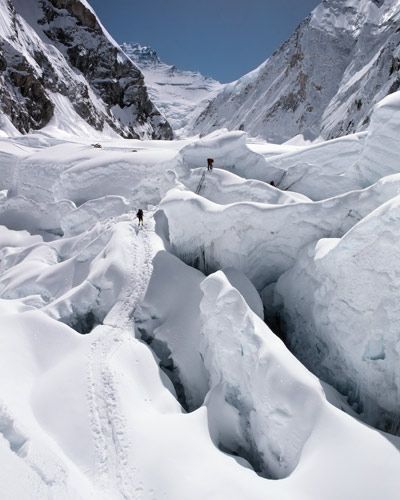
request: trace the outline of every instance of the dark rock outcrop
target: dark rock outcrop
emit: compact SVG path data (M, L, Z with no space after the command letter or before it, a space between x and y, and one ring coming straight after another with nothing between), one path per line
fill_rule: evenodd
M171 139L173 135L170 125L149 99L141 72L104 30L93 11L79 0L29 0L37 4L34 9L22 2L3 1L4 17L9 19L9 31L0 34L0 107L19 131L24 133L41 128L48 124L57 111L57 95L64 97L76 114L99 132L107 126L125 138L136 138ZM37 12L33 19L31 12Z

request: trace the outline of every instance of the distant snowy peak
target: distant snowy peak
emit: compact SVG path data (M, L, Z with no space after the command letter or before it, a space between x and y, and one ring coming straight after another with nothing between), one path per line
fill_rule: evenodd
M101 24L91 7L83 0L0 0L0 123L10 123L19 132L24 133L50 125L68 132L87 130L89 134L95 131L121 135L130 138L148 137L153 138L172 138L172 131L168 123L149 99L141 72L123 52Z
M190 128L190 124L201 111L223 86L221 83L196 71L182 70L173 65L163 62L153 48L130 42L120 45L124 52L141 70L144 75L146 85L152 100L166 117L177 134L182 135Z
M143 46L137 43L127 43L125 42L121 44L122 50L136 63L139 65L157 65L162 63L156 51L152 48L147 46Z
M336 36L342 29L352 33L355 41L368 26L373 29L377 27L381 28L388 24L392 23L398 17L400 5L399 0L324 0L311 12L311 25L327 31Z
M373 106L388 94L400 88L400 0L324 0L300 25L289 39L274 54L255 70L225 87L198 117L194 125L194 132L209 132L218 128L241 129L274 142L283 142L299 134L310 140L317 137L332 138L367 128Z

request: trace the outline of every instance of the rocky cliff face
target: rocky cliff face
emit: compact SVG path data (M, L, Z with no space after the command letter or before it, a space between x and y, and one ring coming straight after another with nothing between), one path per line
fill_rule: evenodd
M72 129L76 120L82 120L98 131L112 130L126 138L172 138L172 130L167 121L149 99L141 72L112 39L105 30L88 4L82 0L0 0L0 109L18 130L23 133L44 127L57 117Z
M154 49L134 43L123 43L122 47L124 51L138 66L144 74L145 82L152 100L166 117L176 133L180 135L185 135L193 120L201 110L205 108L211 98L223 87L221 83L198 72L182 70L173 65L162 62Z
M196 132L208 132L221 127L244 130L255 136L259 136L275 142L283 142L300 133L307 139L313 139L321 135L325 138L333 138L366 128L373 106L386 95L400 88L400 0L324 0L298 28L288 41L257 69L225 87L197 118L194 127Z

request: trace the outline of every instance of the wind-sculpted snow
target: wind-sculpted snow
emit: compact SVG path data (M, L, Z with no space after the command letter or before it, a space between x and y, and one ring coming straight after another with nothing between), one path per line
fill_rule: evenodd
M321 240L309 246L291 269L279 279L276 289L276 300L281 310L281 316L289 345L301 360L322 378L337 387L342 393L346 394L365 420L374 425L395 432L399 432L400 412L400 376L398 368L398 347L400 340L398 329L399 315L398 299L399 275L397 254L400 229L400 198L396 197L377 209L359 223L341 239Z
M64 235L68 236L77 235L92 228L97 222L106 220L109 218L115 218L129 212L132 208L130 204L123 196L113 195L108 195L98 198L90 199L78 207L75 207L64 216L61 221L61 225Z
M80 331L94 325L102 321L117 299L124 271L120 266L121 256L115 245L115 240L123 231L123 224L116 226L114 235L107 226L95 225L92 230L77 237L47 243L42 241L25 248L1 249L1 263L0 296L9 299L32 297L54 317L73 326Z

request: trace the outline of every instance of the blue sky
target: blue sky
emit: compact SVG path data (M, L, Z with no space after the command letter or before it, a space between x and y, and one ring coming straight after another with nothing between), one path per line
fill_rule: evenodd
M295 28L319 2L319 0L89 0L105 26L118 42L131 41L151 46L156 49L162 59L183 69L198 70L223 82L232 81L258 66L292 33Z

